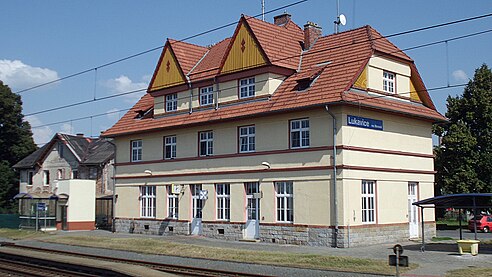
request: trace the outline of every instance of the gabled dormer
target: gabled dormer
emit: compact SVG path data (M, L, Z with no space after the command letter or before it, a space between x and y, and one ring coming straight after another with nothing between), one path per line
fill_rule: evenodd
M271 64L267 56L251 29L246 18L242 16L237 27L226 52L227 53L222 60L221 65L220 74L225 74L250 69L261 66Z
M184 73L180 65L172 48L171 43L168 39L161 54L161 55L155 71L148 88L148 92L151 92L174 86L181 85L186 83L186 78Z

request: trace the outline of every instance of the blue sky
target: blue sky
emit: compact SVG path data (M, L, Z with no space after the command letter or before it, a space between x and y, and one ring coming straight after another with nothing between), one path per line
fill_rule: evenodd
M199 1L128 1L46 1L2 1L2 15L0 19L0 79L15 91L82 71L162 45L166 38L181 39L239 20L241 14L254 15L261 13L261 1L231 0ZM369 24L385 36L421 27L492 13L492 3L488 1L440 1L340 0L340 11L347 16L347 25L340 28L343 31ZM21 93L25 115L77 102L103 97L146 87L153 73L160 54L158 50L128 60L49 85ZM414 59L427 88L466 83L473 75L475 69L485 63L492 67L492 32L481 35L437 45L405 52ZM32 124L36 143L42 144L48 141L55 132L78 133L94 136L113 125L125 112L113 112L130 108L143 93L138 93L26 117ZM491 29L492 17L391 38L392 42L402 49ZM336 17L336 0L310 0L303 3L266 15L265 19L271 23L274 16L286 11L291 14L294 21L301 26L310 20L322 26L324 36L333 33L333 22ZM210 45L232 35L235 25L187 41L202 45ZM441 113L446 113L446 96L461 94L463 87L431 91L431 97ZM266 12L296 1L265 0ZM34 128L40 126L66 120L70 122ZM82 120L76 119L100 114L105 115Z

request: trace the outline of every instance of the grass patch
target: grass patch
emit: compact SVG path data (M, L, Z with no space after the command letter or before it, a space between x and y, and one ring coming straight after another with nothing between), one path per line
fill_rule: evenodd
M166 241L147 238L119 238L76 236L55 236L51 237L39 238L43 241L73 245L95 247L153 254L177 256L195 258L201 258L225 261L245 262L252 263L305 268L331 270L357 272L380 274L394 274L394 268L389 266L386 260L365 259L359 258L333 256L312 254L307 254L276 252L258 251L224 248L200 246L176 243ZM418 266L412 263L408 269L413 269Z
M448 277L466 277L470 276L477 277L489 277L491 276L492 268L480 268L468 267L470 268L466 268L454 270L449 271L445 276Z
M29 230L10 229L6 228L0 228L0 238L6 238L16 240L28 239L35 238L39 238L44 237L48 235L48 233L42 232L37 232Z
M456 239L449 237L433 237L432 240L433 242L446 241L452 240L456 240Z
M448 226L459 227L459 221L454 219L439 219L441 220L437 220L436 223L437 224L447 225ZM462 221L462 227L464 227L468 225L467 221Z

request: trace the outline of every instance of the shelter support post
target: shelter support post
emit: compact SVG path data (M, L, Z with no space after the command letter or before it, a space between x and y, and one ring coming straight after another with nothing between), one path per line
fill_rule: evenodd
M476 201L475 197L473 197L473 207L474 221L473 219L474 225L474 239L477 240L477 224L476 220L477 216Z
M459 214L458 213L459 224L460 240L463 240L462 229L462 209L460 208L459 210L458 208Z
M422 224L421 230L422 244L421 248L421 252L425 252L425 228L424 211L424 207L421 207L421 226Z

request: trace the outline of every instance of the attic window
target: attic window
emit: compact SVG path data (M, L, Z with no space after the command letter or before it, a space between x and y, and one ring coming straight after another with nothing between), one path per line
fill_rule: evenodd
M309 89L319 76L320 74L320 72L319 72L315 74L315 75L303 78L297 79L297 83L296 87L297 91L304 91L308 89Z
M311 86L312 80L311 78L303 78L305 79L301 79L297 80L297 87L296 85L297 91L303 91L307 89Z
M138 110L134 112L138 114L135 117L135 119L142 119L149 118L153 116L153 108L150 108L146 110Z

